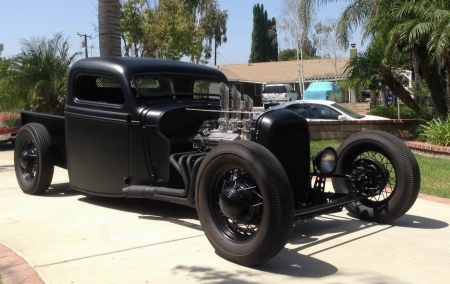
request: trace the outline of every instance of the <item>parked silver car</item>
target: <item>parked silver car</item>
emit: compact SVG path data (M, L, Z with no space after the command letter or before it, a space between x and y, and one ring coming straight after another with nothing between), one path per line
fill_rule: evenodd
M262 103L264 107L264 109L268 109L269 107L277 105L285 102L294 101L298 99L298 95L291 85L287 84L269 84L264 86L261 96Z

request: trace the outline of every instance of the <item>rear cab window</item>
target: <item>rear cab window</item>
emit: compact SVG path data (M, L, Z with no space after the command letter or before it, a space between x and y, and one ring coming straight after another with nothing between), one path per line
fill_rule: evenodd
M124 94L119 82L116 78L112 77L91 75L79 75L76 81L75 88L75 101L79 102L83 102L101 104L115 106L120 106L125 103L125 99Z

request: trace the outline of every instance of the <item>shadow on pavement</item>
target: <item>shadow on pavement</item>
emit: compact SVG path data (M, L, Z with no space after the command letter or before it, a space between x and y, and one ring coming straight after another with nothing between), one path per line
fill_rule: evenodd
M14 150L14 145L12 145L12 144L8 142L9 143L0 143L0 152L3 151L7 151Z
M69 186L69 182L64 182L66 183L52 184L43 196L46 197L68 197L72 196L81 195L81 193L70 189Z
M177 274L181 270L185 271L198 282L206 282L221 279L223 283L259 283L251 280L254 276L261 275L261 271L278 274L286 276L306 278L319 278L328 276L336 273L339 270L334 266L328 263L309 256L302 255L295 251L284 249L273 258L260 266L248 267L252 270L244 269L235 269L231 271L216 270L216 269L209 267L182 265L177 266L173 269ZM248 281L243 281L242 278L248 278Z
M318 278L331 275L339 271L336 267L328 263L310 256L299 254L298 251L285 248L273 258L260 266L253 267L257 270L284 275L307 278Z
M198 219L196 210L193 208L166 202L147 199L115 198L92 196L88 195L79 199L80 201L99 206L106 207L112 209L135 213L143 215L143 216L138 217L142 219L163 218L184 219Z
M392 224L392 225L400 227L404 227L418 229L441 229L449 226L449 224L448 223L437 220L424 217L406 214L400 218L390 223Z
M195 224L182 220L170 217L150 216L139 216L139 219L150 220L154 221L158 221L169 222L178 225L193 229L204 232L201 226L202 225ZM195 219L198 219L197 215L196 214ZM189 219L193 219L195 218L191 218Z
M16 170L14 168L14 165L1 165L0 168L0 172L5 172L12 171Z

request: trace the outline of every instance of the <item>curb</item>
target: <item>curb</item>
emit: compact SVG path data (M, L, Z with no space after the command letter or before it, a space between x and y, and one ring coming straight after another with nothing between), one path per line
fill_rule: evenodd
M413 141L404 141L407 146L414 152L421 154L444 158L450 158L450 147L440 146L427 143L423 142Z

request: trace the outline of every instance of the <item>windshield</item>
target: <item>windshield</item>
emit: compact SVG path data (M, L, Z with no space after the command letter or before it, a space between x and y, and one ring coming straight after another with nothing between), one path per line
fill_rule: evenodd
M359 114L351 110L346 108L339 104L335 103L334 103L330 106L332 106L337 109L349 116L356 119L360 119L364 117L364 115Z
M165 95L184 95L182 94L194 95L194 98L219 98L220 92L220 81L213 78L203 77L197 75L175 74L160 74L142 74L133 76L131 84L136 91L136 96L147 98L164 96Z
M263 93L286 93L286 89L285 86L268 85L264 87Z

